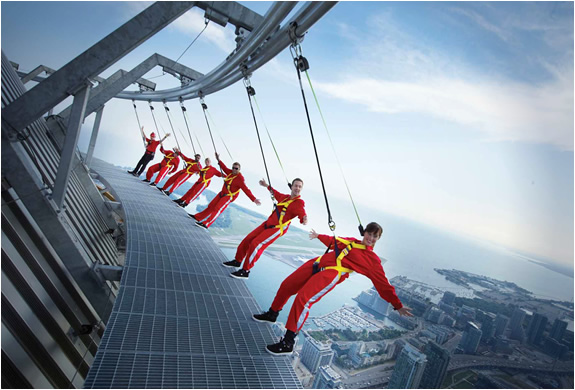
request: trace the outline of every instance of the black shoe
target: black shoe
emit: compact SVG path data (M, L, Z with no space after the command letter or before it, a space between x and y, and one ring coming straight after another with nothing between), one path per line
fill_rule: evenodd
M128 170L127 172L133 175L135 172L134 171L130 171Z
M132 175L136 177L139 177L140 173L139 175L137 172L132 172Z
M236 259L230 261L224 262L223 261L222 265L228 267L232 267L237 268L241 266L241 262L236 261L238 260L234 260Z
M172 201L178 204L181 204L181 198L177 199L173 199Z
M141 180L144 182L150 183L150 180L146 179Z
M161 188L156 186L157 189L162 192L165 191Z
M255 321L260 322L266 322L275 323L279 314L279 312L274 311L270 308L268 311L261 314L254 314L252 317Z
M156 186L156 183L152 182L148 185L152 186Z
M178 203L178 204L180 207L184 208L189 204L185 203Z
M168 195L167 196L171 195L171 192L164 190L163 189L164 194Z
M188 213L188 216L193 219L197 221L197 220L193 214Z
M205 229L208 230L208 227L204 224L202 222L196 221L195 223L196 225Z
M250 271L244 270L245 269L241 269L237 271L230 274L231 277L238 279L247 279L249 276Z
M285 338L281 338L279 342L275 344L269 345L266 346L266 351L270 353L277 356L282 355L288 355L292 354L294 345L293 343L291 344L287 342L286 342Z

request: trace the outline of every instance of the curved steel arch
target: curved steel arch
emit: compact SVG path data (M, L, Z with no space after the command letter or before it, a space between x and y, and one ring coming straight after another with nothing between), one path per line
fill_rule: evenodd
M265 15L264 20L248 37L241 47L226 60L204 76L182 87L150 92L131 92L125 91L118 94L116 98L145 101L174 101L194 99L199 97L200 93L205 96L230 86L244 77L245 72L252 73L273 58L292 43L289 33L291 23L297 23L298 35L302 36L324 15L338 2L308 2L280 29L279 24L284 20L295 6L297 2L279 2L273 4ZM239 66L245 66L244 71Z

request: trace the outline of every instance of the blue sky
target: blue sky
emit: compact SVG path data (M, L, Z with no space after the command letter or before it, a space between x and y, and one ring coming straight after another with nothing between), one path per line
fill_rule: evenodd
M465 235L478 238L573 265L573 133L573 2L419 2L341 2L311 29L301 46L311 65L310 72L334 144L364 223L368 222L370 210L374 208ZM150 4L141 2L2 2L2 51L23 70L31 70L40 64L58 69ZM304 192L312 227L326 232L326 213L297 80L288 49L252 75L252 85L289 177L300 176L306 181ZM249 107L241 82L206 99L218 130L227 141L235 160L240 161L251 189L267 203L258 208L242 197L238 203L266 214L270 203L257 181L264 173ZM131 102L115 99L106 105L95 155L118 165L134 166L142 152ZM176 60L203 27L203 13L193 9L101 74L104 78L121 68L128 71L155 52ZM313 107L311 94L307 91L329 197L338 205L333 211L340 235L353 234L357 224L317 110ZM205 74L223 61L234 46L233 26L223 28L212 23L180 62ZM186 102L194 130L206 152L213 153L197 100ZM178 86L178 81L154 68L148 75L162 89ZM273 182L281 184L283 176L268 143L264 141ZM154 127L146 104L139 104L140 119L149 131ZM86 119L79 146L86 149L94 116ZM242 2L263 15L270 2ZM156 110L162 128L170 127L161 110ZM185 132L183 119L176 117L176 127Z

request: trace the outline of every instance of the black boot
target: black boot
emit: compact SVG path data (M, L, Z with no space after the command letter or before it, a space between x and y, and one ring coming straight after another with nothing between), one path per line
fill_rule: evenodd
M270 308L268 311L261 314L255 314L251 317L256 321L261 322L268 322L275 323L279 314L279 311L275 311Z
M266 350L270 353L277 356L282 355L288 355L292 354L295 342L295 337L297 334L289 330L287 330L285 335L278 343L266 346Z
M222 264L223 266L236 268L240 267L242 263L237 261L238 260L232 259L234 260L223 262Z

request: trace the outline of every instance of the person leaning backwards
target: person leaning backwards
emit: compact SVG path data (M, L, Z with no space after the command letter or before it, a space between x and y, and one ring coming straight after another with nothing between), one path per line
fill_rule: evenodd
M275 322L279 313L291 296L297 294L291 308L286 325L286 334L278 343L266 346L266 350L273 355L292 354L296 335L302 328L308 316L312 305L320 300L337 285L347 279L351 273L357 272L369 278L380 296L394 307L401 316L412 316L409 308L403 306L395 292L394 288L386 278L379 256L372 250L384 231L379 224L372 222L367 225L362 241L355 238L337 238L337 249L306 262L284 280L281 285L269 310L262 314L253 314L253 319L259 322ZM334 237L318 234L312 229L309 235L310 239L317 238L331 249L334 245Z
M243 267L230 275L235 278L248 279L250 271L263 253L273 242L286 233L293 218L298 217L303 226L307 224L307 216L305 212L305 202L301 198L300 194L303 187L303 179L295 178L290 185L291 191L289 195L280 193L274 189L263 179L259 181L260 185L265 187L272 191L274 197L278 202L269 218L245 237L239 245L234 259L223 263L224 266L231 267L240 267L243 261Z

